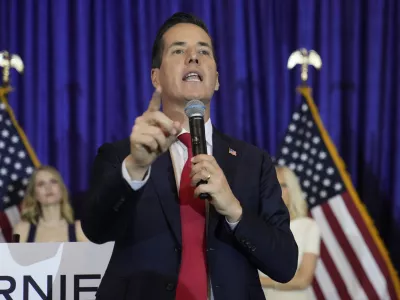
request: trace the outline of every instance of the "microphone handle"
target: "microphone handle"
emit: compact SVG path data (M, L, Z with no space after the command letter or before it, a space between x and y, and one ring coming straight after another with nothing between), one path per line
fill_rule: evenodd
M204 120L203 116L194 116L189 119L189 123L191 136L192 148L192 152L193 156L195 156L201 154L207 154L207 150L205 132ZM200 193L199 198L204 200L206 199L210 199L210 195L207 193ZM207 181L201 180L200 180L197 185L198 186L201 184L207 184Z

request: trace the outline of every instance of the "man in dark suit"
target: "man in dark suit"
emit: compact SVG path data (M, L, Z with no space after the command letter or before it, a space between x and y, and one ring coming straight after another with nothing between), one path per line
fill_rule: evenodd
M213 45L207 29L203 22L192 15L177 13L167 20L160 29L153 46L152 83L156 89L146 112L135 120L130 139L105 144L100 147L94 163L90 196L85 205L82 226L87 238L96 243L115 241L113 253L97 294L97 299L168 299L185 300L204 299L226 300L265 299L260 283L258 269L278 282L289 282L297 269L298 249L289 227L289 215L281 196L281 189L277 180L275 169L267 153L251 145L224 135L210 123L210 101L219 84ZM191 99L200 99L206 106L204 119L208 154L192 157L188 120L184 112L185 104ZM210 199L202 200L197 197L201 193L209 193ZM208 183L196 186L201 179Z

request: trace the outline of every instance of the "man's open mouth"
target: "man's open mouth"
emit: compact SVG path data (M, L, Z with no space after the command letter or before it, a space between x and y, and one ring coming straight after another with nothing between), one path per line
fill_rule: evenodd
M182 79L183 81L190 82L200 82L202 81L202 77L199 73L195 72L190 72L186 74Z

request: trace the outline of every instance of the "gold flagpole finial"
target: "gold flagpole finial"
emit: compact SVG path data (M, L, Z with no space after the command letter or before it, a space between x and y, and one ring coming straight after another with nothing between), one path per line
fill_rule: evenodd
M21 74L24 70L24 64L22 60L19 56L15 54L11 54L7 51L3 51L1 52L0 53L0 66L2 69L2 87L6 87L10 86L10 71L12 68L16 69Z
M321 58L317 52L313 50L307 51L306 49L302 48L293 52L290 56L288 60L288 64L287 65L288 69L292 69L293 68L297 65L301 65L301 79L304 85L307 82L308 78L308 67L309 65L313 66L317 69L321 69L322 63Z

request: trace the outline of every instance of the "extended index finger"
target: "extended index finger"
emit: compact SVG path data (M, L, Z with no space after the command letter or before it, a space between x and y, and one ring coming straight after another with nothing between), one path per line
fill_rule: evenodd
M148 109L147 110L151 112L158 111L160 110L161 104L161 89L159 86L154 92L151 99L149 103Z

